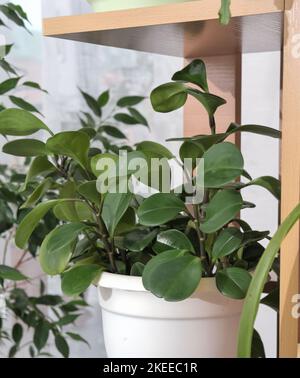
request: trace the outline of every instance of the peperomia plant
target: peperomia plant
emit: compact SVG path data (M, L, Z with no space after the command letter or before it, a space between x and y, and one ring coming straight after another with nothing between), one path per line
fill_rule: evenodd
M85 120L82 129L55 134L38 118L27 112L13 109L0 112L0 132L6 135L27 136L42 130L47 136L45 143L34 139L9 142L4 148L7 153L20 154L20 145L24 155L35 156L24 183L25 187L39 176L41 179L23 206L32 209L19 224L15 241L20 248L25 248L31 235L42 219L52 210L59 223L44 239L39 250L39 260L44 271L50 275L62 275L62 288L65 294L73 296L82 293L92 282L96 283L103 271L143 277L144 286L154 294L169 301L179 301L191 296L203 278L215 276L217 288L223 295L236 299L244 299L251 281L251 274L265 251L260 241L269 237L269 232L253 230L247 223L239 218L239 211L256 206L243 198L243 188L255 185L263 187L279 200L280 194L280 183L276 178L266 176L253 179L245 169L242 154L236 146L225 140L232 134L245 132L280 138L280 132L264 126L230 124L226 132L218 133L215 117L216 110L227 101L209 92L205 63L200 60L195 60L182 70L174 74L172 82L160 86L151 93L151 101L154 109L159 112L170 112L183 106L189 96L193 96L207 110L210 133L182 139L179 162L165 146L147 141L125 149L105 147L105 142L100 149L95 142L95 127ZM172 174L168 162L173 159L178 161L185 179L180 187L172 187L170 180ZM88 104L96 116L100 117L101 98L92 100L84 94ZM135 105L134 98L126 98L118 103L119 107ZM138 188L137 183L151 189L146 193ZM126 115L122 114L113 118L124 121ZM96 132L105 130L100 123ZM127 116L137 118L131 110ZM167 175L168 183L161 182ZM152 164L158 160L160 165Z

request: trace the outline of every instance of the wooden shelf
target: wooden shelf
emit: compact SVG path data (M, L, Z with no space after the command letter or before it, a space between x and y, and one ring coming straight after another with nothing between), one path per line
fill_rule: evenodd
M141 51L188 58L232 54L238 52L255 52L280 50L282 43L282 32L284 0L236 0L232 2L232 13L233 19L229 26L225 27L220 25L217 18L221 0L198 0L185 3L118 11L52 18L44 20L44 35L58 38Z

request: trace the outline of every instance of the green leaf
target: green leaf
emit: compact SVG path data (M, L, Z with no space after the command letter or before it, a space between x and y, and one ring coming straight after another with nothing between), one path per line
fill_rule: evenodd
M194 247L193 246L191 242L185 234L178 230L174 229L171 229L166 231L162 231L157 237L156 243L154 244L153 249L157 254L159 254L172 249L179 250L184 250L195 253Z
M25 82L21 85L25 86L35 89L39 90L43 92L48 93L46 90L42 89L40 85L38 83L30 81L27 81Z
M245 300L241 318L238 342L238 357L245 358L251 357L251 349L254 325L262 293L270 271L283 241L290 231L300 218L300 204L298 204L292 212L288 216L280 226L272 239L268 245L257 266Z
M33 207L43 196L48 190L51 186L53 181L52 180L51 178L47 178L41 182L35 189L27 199L25 203L20 207L21 209L26 208Z
M29 238L41 219L56 205L61 202L69 200L65 200L59 199L61 200L52 200L38 204L32 211L25 216L17 228L15 240L16 245L23 250L25 248Z
M231 182L241 175L243 171L244 161L241 153L237 147L233 144L228 142L223 142L225 143L220 143L213 146L206 151L203 156L204 162L204 183L205 187L210 188L216 188Z
M131 107L137 105L142 102L145 98L146 97L138 96L127 96L122 98L117 102L117 106L122 107Z
M41 156L46 155L46 151L45 144L42 142L38 140L32 139L18 139L20 140L16 140L6 143L3 147L2 151L5 153L16 156L28 157Z
M41 114L41 112L34 106L28 102L23 99L19 97L13 96L9 96L10 99L12 103L20 108L30 112L35 112Z
M0 113L0 133L5 135L18 136L27 136L35 133L40 130L45 130L52 134L48 127L38 118L31 113L24 110L18 109L6 109Z
M231 0L221 0L221 7L219 13L219 20L222 25L228 25L230 21L231 17L230 7L231 3Z
M155 295L168 301L181 301L191 296L198 286L202 275L202 267L201 260L197 257L191 255L186 252L187 251L175 250L164 252L156 256L149 261L146 266L143 273L143 283L146 289L150 291Z
M280 139L281 137L281 132L278 130L264 126L258 125L250 125L252 124L242 126L234 123L232 123L229 127L226 133L229 135L239 132L247 132L265 136L268 136L273 138Z
M55 154L68 156L73 159L77 162L85 169L89 169L88 152L90 144L90 140L87 134L80 131L67 131L65 132L61 132L52 137L47 140L46 146L47 150Z
M16 354L18 351L18 345L14 345L10 348L8 356L9 358L13 358Z
M1 59L0 60L0 66L5 72L13 74L13 75L17 75L17 73L10 63L9 63L3 58ZM0 21L0 26L1 24L1 19Z
M186 141L181 145L179 153L181 161L184 162L184 159L193 159L193 166L195 169L196 165L196 159L198 159L202 157L205 151L205 150L202 145L198 143L195 141Z
M156 230L149 232L149 230L137 229L127 234L124 237L124 239L123 244L125 248L133 252L140 252L144 250L155 238L157 234Z
M101 128L97 131L103 131L108 135L115 138L120 139L127 139L126 135L121 131L117 128L113 126L107 125L103 125L105 126L101 126Z
M173 75L172 80L176 81L180 81L190 83L196 84L197 85L206 92L209 92L207 80L206 68L205 64L202 60L198 59L195 59L188 65L183 69L182 70L177 72Z
M35 346L38 350L39 351L45 346L49 337L49 330L50 330L48 322L42 319L40 319L35 329L33 339L33 341Z
M74 323L76 320L80 315L81 314L67 314L69 315L64 316L57 321L56 324L57 325L60 327L61 327Z
M42 244L39 253L39 261L42 268L44 272L50 275L56 275L62 273L65 269L72 255L74 247L74 243L77 239L79 235L87 226L83 224L79 223L70 223L58 227L53 230L47 235Z
M37 156L32 162L28 171L24 184L21 189L21 191L24 191L30 181L39 176L46 176L51 173L55 171L56 169L53 164L49 162L47 157L45 156Z
M116 228L122 217L125 213L128 208L132 198L132 193L107 193L104 199L102 213L102 217L110 236L113 236Z
M264 358L266 357L263 343L261 338L257 331L254 329L253 337L252 341L251 354L251 358Z
M281 196L281 184L279 180L271 176L264 176L253 180L246 184L244 187L256 185L264 188L270 192L276 199L280 200Z
M20 281L25 280L28 278L16 269L5 265L0 265L0 278L9 280L14 281Z
M201 230L206 233L212 233L218 230L233 219L236 215L241 209L243 205L243 200L239 192L232 190L223 190L218 192L212 199L208 205L206 209L206 216L204 222L200 226Z
M187 93L191 95L195 98L203 105L207 112L210 117L212 117L215 113L218 108L219 107L225 104L226 104L226 100L218 96L208 93L204 93L198 90L191 88L187 88Z
M225 296L235 299L241 299L245 298L248 289L251 281L251 276L249 272L243 269L235 267L230 267L223 270L217 272L216 277L216 284L219 291Z
M16 77L18 78L12 78L8 79L1 83L0 84L0 95L2 95L8 92L16 87L20 79L20 77Z
M81 336L78 334L77 334L70 332L65 333L73 340L75 341L82 342L89 346L90 346L88 342Z
M186 102L188 96L186 88L184 84L171 82L162 85L153 90L150 97L153 109L158 112L165 113L173 111L178 109L182 107Z
M159 225L164 224L173 219L182 211L185 209L185 205L179 198L172 194L162 193L157 193L148 198L144 200L142 204L139 208L137 213L141 224L147 226L155 226Z
M92 283L95 279L99 277L103 269L103 268L97 265L93 265L82 265L76 266L63 274L62 279L62 289L65 295L70 296L76 296L80 294L86 290Z
M142 277L145 267L145 265L143 263L139 262L135 262L132 266L130 271L130 275L133 276L138 277Z
M279 287L276 288L276 289L271 292L260 301L260 303L265 305L269 307L278 312L279 310Z
M40 297L34 298L34 303L39 305L52 306L56 306L62 303L63 302L63 298L61 296L55 295L43 295Z
M106 106L109 101L110 95L109 90L107 90L105 91L99 95L99 98L98 96L97 102L100 108L101 108L105 106Z
M20 323L15 323L12 330L12 337L13 341L17 344L19 344L23 336L23 328Z
M128 109L131 115L138 123L147 127L149 127L148 123L146 119L139 111L134 108L130 108Z
M158 143L150 141L143 141L145 142L141 142L136 145L136 150L145 153L146 156L150 155L152 159L153 158L163 158L172 159L175 157L174 156L169 149Z
M99 105L97 100L93 97L87 93L79 89L86 102L88 106L93 112L97 117L101 117L102 113L101 111L101 107Z
M100 205L101 197L100 193L97 191L96 182L97 181L88 181L90 182L86 182L78 186L77 190L79 194L92 203L98 205Z
M114 166L116 166L118 161L118 156L110 153L104 153L102 154L98 154L92 157L91 162L91 169L93 173L96 177L100 176L100 175L110 171L110 163L114 163ZM103 169L97 169L101 167L105 168Z
M64 358L68 358L69 356L69 348L68 344L63 336L59 334L58 333L55 337L55 345L57 349L62 355Z
M130 115L129 115L126 113L118 113L114 115L114 119L118 121L119 122L123 123L127 125L135 125L139 124L139 121L135 118Z
M240 232L238 228L230 227L221 231L221 232L218 236L213 246L212 253L212 257L214 261L215 261L220 258L229 255L238 249L242 243L243 238L243 234Z

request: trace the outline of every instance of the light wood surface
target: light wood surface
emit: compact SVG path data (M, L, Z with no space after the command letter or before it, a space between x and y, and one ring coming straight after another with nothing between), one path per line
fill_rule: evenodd
M199 56L234 54L238 52L274 51L281 49L282 13L284 6L284 0L236 0L232 2L232 22L226 28L220 25L217 19L221 0L198 0L186 3L163 5L156 7L125 10L119 11L52 18L44 20L44 35L78 41L162 54L191 58Z
M282 221L300 201L300 42L300 0L286 0L284 39L283 62L282 118L282 140L281 163L282 194L281 209ZM279 347L280 357L297 357L298 350L298 320L292 317L292 309L295 303L292 303L293 296L299 293L299 259L300 229L298 223L293 229L285 240L281 250L281 265L280 310L280 330Z

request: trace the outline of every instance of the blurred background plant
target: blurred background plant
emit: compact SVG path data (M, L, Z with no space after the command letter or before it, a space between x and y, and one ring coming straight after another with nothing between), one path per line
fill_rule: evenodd
M24 177L22 170L11 168L6 165L0 165L0 236L3 241L3 248L1 252L0 275L1 314L0 323L0 353L14 358L23 348L28 348L28 352L31 357L52 356L47 350L49 337L52 333L57 350L65 357L69 356L68 339L88 343L79 335L72 332L65 332L65 326L70 325L80 316L80 311L88 305L82 298L75 301L65 301L60 295L48 295L41 275L34 277L28 277L21 273L22 266L31 260L36 258L37 246L57 221L55 217L50 215L45 218L32 237L28 250L18 251L13 266L7 264L9 249L15 234L16 225L27 212L19 208L31 191L30 184L25 191L20 189ZM9 103L16 107L41 114L35 106L12 93L22 86L29 89L46 91L42 90L38 83L28 81L18 74L18 69L8 61L7 57L13 48L13 44L5 44L0 47L1 54L0 67L9 77L0 83L0 93L1 99L0 112L5 109L5 104ZM14 26L21 27L28 31L26 24L30 21L21 6L12 3L0 4L0 24L2 28ZM28 295L27 290L29 285L35 284L37 280L39 285L39 295L35 296ZM30 160L30 156L25 160L25 165L29 164Z

